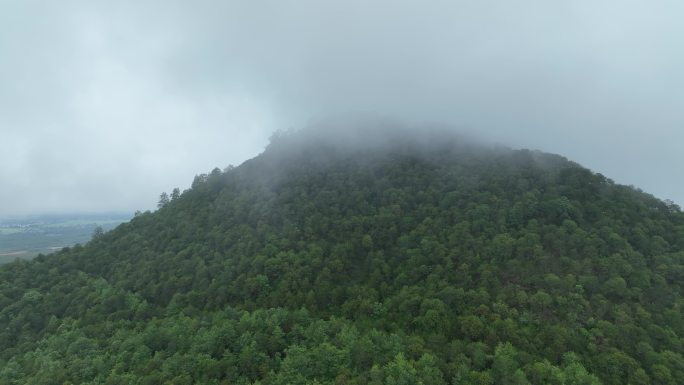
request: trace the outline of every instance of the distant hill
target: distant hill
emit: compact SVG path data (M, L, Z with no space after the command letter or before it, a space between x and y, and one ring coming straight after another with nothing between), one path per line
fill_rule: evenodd
M681 384L684 380L684 216L676 206L612 181L558 155L482 145L444 132L361 131L340 135L307 131L277 134L265 152L239 166L196 176L191 189L162 198L159 211L142 213L84 245L0 267L0 384L607 384Z

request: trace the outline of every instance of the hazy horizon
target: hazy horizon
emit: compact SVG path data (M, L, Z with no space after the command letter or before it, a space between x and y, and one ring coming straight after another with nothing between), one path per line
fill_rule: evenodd
M514 148L529 148L562 155L621 184L632 185L658 197L684 205L684 182L680 179L684 138L684 49L679 40L684 34L684 3L673 1L579 1L560 3L532 0L514 3L504 1L364 2L355 0L334 4L306 0L294 2L180 1L119 2L85 1L48 2L9 0L0 4L0 194L0 217L61 213L135 212L154 208L160 192L188 188L194 175L231 164L237 165L261 152L275 130L304 127L326 117L374 114L412 125L441 124Z

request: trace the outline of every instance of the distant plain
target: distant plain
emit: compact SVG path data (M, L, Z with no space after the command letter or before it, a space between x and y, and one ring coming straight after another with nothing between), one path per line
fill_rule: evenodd
M97 227L101 227L105 231L111 230L120 224L129 220L132 215L121 213L105 213L107 214L63 215L35 216L29 217L5 219L0 219L0 264L10 262L16 259L30 259L40 254L48 254L60 249L89 241Z

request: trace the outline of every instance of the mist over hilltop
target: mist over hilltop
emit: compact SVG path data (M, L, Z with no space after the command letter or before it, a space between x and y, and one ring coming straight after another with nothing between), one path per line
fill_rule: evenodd
M387 137L361 145L355 137L345 141L326 135L319 137L305 131L280 134L263 153L235 167L196 176L190 189L160 197L158 210L143 212L108 233L94 232L92 240L28 262L16 262L0 267L0 380L13 384L113 383L304 384L396 384L397 377L407 384L466 385L470 384L571 385L676 384L684 375L682 293L684 271L684 216L678 208L549 153L465 144L452 135L422 142L398 133L396 142Z
M0 215L69 211L132 211L154 207L156 192L186 186L194 173L243 162L262 151L273 131L308 125L310 121L335 115L382 114L409 125L429 121L462 127L515 148L535 148L567 156L622 183L633 184L660 197L684 201L679 165L683 163L683 52L679 39L684 33L680 19L684 6L680 1L577 1L562 3L535 0L513 3L507 1L367 2L356 0L333 4L311 1L268 1L256 3L205 0L191 3L179 1L70 1L54 3L9 0L0 4L0 50L5 53L0 64L0 171Z

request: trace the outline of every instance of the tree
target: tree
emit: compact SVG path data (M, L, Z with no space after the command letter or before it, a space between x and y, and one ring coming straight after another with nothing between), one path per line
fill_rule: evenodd
M491 371L494 382L498 385L530 385L519 365L517 361L517 350L508 342L500 344L496 347Z
M160 195L159 200L156 207L160 209L167 205L170 201L169 196L166 192L162 192Z
M577 355L573 353L566 353L563 358L564 367L563 370L564 384L571 385L601 385L601 382L594 376L586 371L584 367L581 363Z
M102 227L98 225L98 226L95 227L93 231L92 238L93 240L98 239L102 237L104 233L104 231Z
M400 353L395 356L395 359L386 366L384 370L385 374L385 385L415 385L419 384L416 370L410 362L406 360L403 354Z

